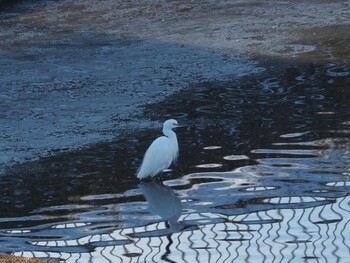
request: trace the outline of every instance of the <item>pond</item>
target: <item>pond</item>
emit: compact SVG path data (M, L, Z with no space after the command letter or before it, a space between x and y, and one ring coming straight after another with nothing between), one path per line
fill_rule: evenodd
M174 118L184 127L177 129L180 151L178 162L168 171L164 171L164 182L140 182L134 177L144 152L153 139L160 134L160 126L136 132L130 131L117 141L99 144L86 150L68 153L19 166L1 178L0 252L23 256L63 260L67 262L233 262L287 262L292 261L347 262L350 254L349 228L350 206L350 130L349 103L350 67L334 64L319 65L310 63L289 65L277 70L263 73L258 76L225 82L197 84L156 104L150 105L145 111L145 116L156 121Z

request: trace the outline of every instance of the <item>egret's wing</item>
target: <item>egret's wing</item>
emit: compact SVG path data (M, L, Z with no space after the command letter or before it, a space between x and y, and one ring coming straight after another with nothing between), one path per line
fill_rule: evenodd
M165 169L168 168L175 157L174 154L174 150L168 138L163 136L156 139L150 146L146 152L144 159L139 172L137 176L139 178L143 178L149 176L153 176Z

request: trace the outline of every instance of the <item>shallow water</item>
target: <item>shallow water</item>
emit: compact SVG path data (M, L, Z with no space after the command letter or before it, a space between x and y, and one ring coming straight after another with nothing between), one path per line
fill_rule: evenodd
M147 146L160 133L158 128L125 135L125 140L102 144L87 150L66 154L21 166L1 179L0 251L25 256L65 260L69 262L139 262L206 262L242 262L285 262L290 261L347 262L350 254L349 227L350 205L350 136L349 101L350 67L332 64L323 66L306 64L286 67L282 70L264 73L261 77L221 83L203 83L170 97L162 103L151 105L144 114L156 120L174 117L185 126L177 131L180 147L180 157L173 170L165 172L163 184L152 182L139 183L134 175Z

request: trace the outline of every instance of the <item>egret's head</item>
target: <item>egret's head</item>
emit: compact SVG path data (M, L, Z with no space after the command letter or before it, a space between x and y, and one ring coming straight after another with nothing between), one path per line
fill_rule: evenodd
M172 129L178 127L179 127L179 125L177 121L173 119L168 119L170 120L165 121L163 125L163 129Z

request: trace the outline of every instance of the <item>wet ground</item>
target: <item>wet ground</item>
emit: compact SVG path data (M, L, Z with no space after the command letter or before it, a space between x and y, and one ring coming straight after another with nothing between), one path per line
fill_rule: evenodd
M348 2L257 3L244 0L234 5L226 3L186 4L174 1L167 4L123 4L106 1L91 5L75 1L39 1L28 10L13 9L2 14L1 33L2 72L1 95L5 99L2 104L2 165L6 168L1 178L0 252L23 256L63 260L69 262L161 262L230 262L234 261L255 262L292 261L347 262L350 254L349 231L349 126L350 42L347 25L342 23L350 15ZM152 140L160 134L160 121L175 117L184 127L177 130L180 147L180 157L173 169L164 173L164 183L141 183L134 177L145 150ZM283 15L288 6L288 19Z

